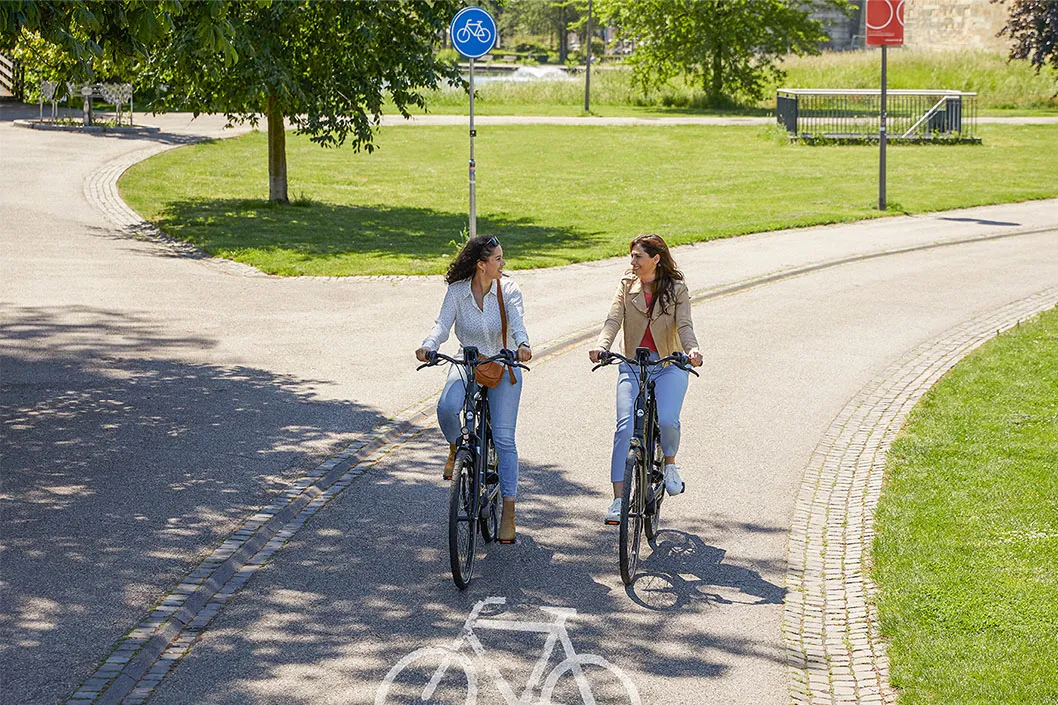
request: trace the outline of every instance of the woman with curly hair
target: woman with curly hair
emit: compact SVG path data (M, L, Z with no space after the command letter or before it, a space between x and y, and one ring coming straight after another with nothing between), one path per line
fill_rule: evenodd
M523 302L521 290L516 283L502 274L505 262L498 238L484 235L469 239L450 265L445 278L448 287L440 312L433 329L416 352L417 359L423 362L447 340L453 325L460 345L476 347L484 358L496 355L502 349L517 350L517 361L525 362L531 359L532 353L523 321ZM498 539L502 543L514 543L516 535L515 510L518 476L518 456L515 441L515 432L521 389L521 370L513 369L514 382L505 373L499 384L488 393L494 442L497 454L502 500L502 516ZM452 365L437 407L438 421L443 434L450 445L449 455L443 471L445 480L452 478L456 448L461 435L460 415L466 387L463 367ZM507 339L502 339L501 305L508 320Z
M631 267L619 284L595 348L589 351L590 361L598 364L601 352L609 350L619 330L624 328L623 355L634 358L636 348L650 348L652 359L660 359L680 350L688 355L693 366L701 366L702 358L694 332L689 294L682 272L678 269L664 240L656 234L634 237L629 246ZM671 495L683 493L685 485L675 461L680 439L680 413L688 385L688 372L670 364L652 370L651 376L655 381L655 392L662 449L665 457L665 489ZM638 391L638 377L629 365L622 362L617 387L617 423L612 451L611 470L614 498L607 510L604 521L608 524L619 524L625 462L634 428L633 410Z

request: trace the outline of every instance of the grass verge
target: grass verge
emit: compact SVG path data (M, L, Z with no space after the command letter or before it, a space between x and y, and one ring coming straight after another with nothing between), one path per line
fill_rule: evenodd
M631 235L655 231L675 245L756 232L877 217L877 148L862 146L792 146L775 127L657 126L621 127L518 125L482 128L476 141L479 231L499 235L512 268L554 266L624 254ZM283 275L441 274L467 221L467 139L464 127L420 126L382 129L373 154L323 149L300 137L288 136L289 185L301 206L268 206L266 136L257 134L170 150L131 168L119 181L122 196L136 210L171 236L193 243L210 253ZM888 193L891 209L913 213L1058 196L1053 164L1058 163L1058 126L984 125L984 146L894 146L889 149Z
M879 605L882 633L890 640L891 682L901 690L900 705L1039 704L1058 703L1058 506L1058 309L993 340L965 360L924 397L890 451L885 486L877 516L873 574L880 589Z

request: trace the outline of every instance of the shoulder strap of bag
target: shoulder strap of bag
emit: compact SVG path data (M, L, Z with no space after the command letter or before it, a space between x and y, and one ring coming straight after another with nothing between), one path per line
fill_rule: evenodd
M498 302L501 320L501 334L502 336L501 347L505 347L507 342L507 317L502 292L502 279L496 280ZM510 381L512 385L516 383L516 379L512 368L508 366L507 370L510 377Z

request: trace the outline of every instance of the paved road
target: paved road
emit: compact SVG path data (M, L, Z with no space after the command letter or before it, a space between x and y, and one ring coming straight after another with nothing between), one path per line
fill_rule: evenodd
M692 490L669 505L669 532L649 566L655 575L626 594L615 574L612 532L600 526L613 387L612 369L589 376L582 339L602 317L623 260L519 274L538 351L562 352L532 371L518 439L524 461L519 545L488 550L472 589L459 595L446 578L442 537L444 489L439 480L438 435L432 430L392 449L307 525L234 597L151 700L160 703L369 703L386 672L404 653L454 639L476 599L507 596L512 619L530 619L544 605L575 608L569 631L578 652L599 654L626 670L647 702L779 703L787 700L781 623L787 535L799 484L810 453L841 407L875 375L915 346L974 316L1058 284L1058 203L1051 201L754 236L679 249L678 258L696 292L740 291L703 299L694 315L709 363L688 396L682 457ZM437 391L439 373L414 373L408 356L430 324L444 287L438 278L322 280L246 276L124 234L85 197L83 186L109 161L193 134L222 134L219 123L172 116L152 119L164 129L161 136L128 138L19 130L0 118L2 172L19 176L0 193L3 423L3 605L0 627L5 703L53 703L70 695L125 632L254 510L329 455ZM540 637L495 634L487 640L510 679L528 676ZM830 267L825 264L902 248L908 252ZM745 283L799 270L802 274L746 288ZM478 702L502 702L489 685ZM927 246L990 237L948 247Z

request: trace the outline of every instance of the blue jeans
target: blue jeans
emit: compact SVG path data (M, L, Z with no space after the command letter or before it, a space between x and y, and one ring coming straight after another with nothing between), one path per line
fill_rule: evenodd
M522 382L521 369L514 369L517 384L510 384L509 374L505 371L500 383L487 391L494 442L497 454L501 493L503 497L516 498L519 464L515 438L515 433ZM462 427L461 413L466 391L465 370L461 366L451 365L448 377L437 406L438 421L445 439L451 444L460 443Z
M655 382L655 396L662 448L665 456L675 456L679 448L680 436L680 423L679 416L688 386L689 373L673 365L660 368L653 368L649 374ZM611 463L611 482L620 482L624 480L625 465L630 442L635 429L633 414L636 399L639 392L638 370L623 362L619 368L616 399L617 419ZM658 359L656 352L651 359Z

